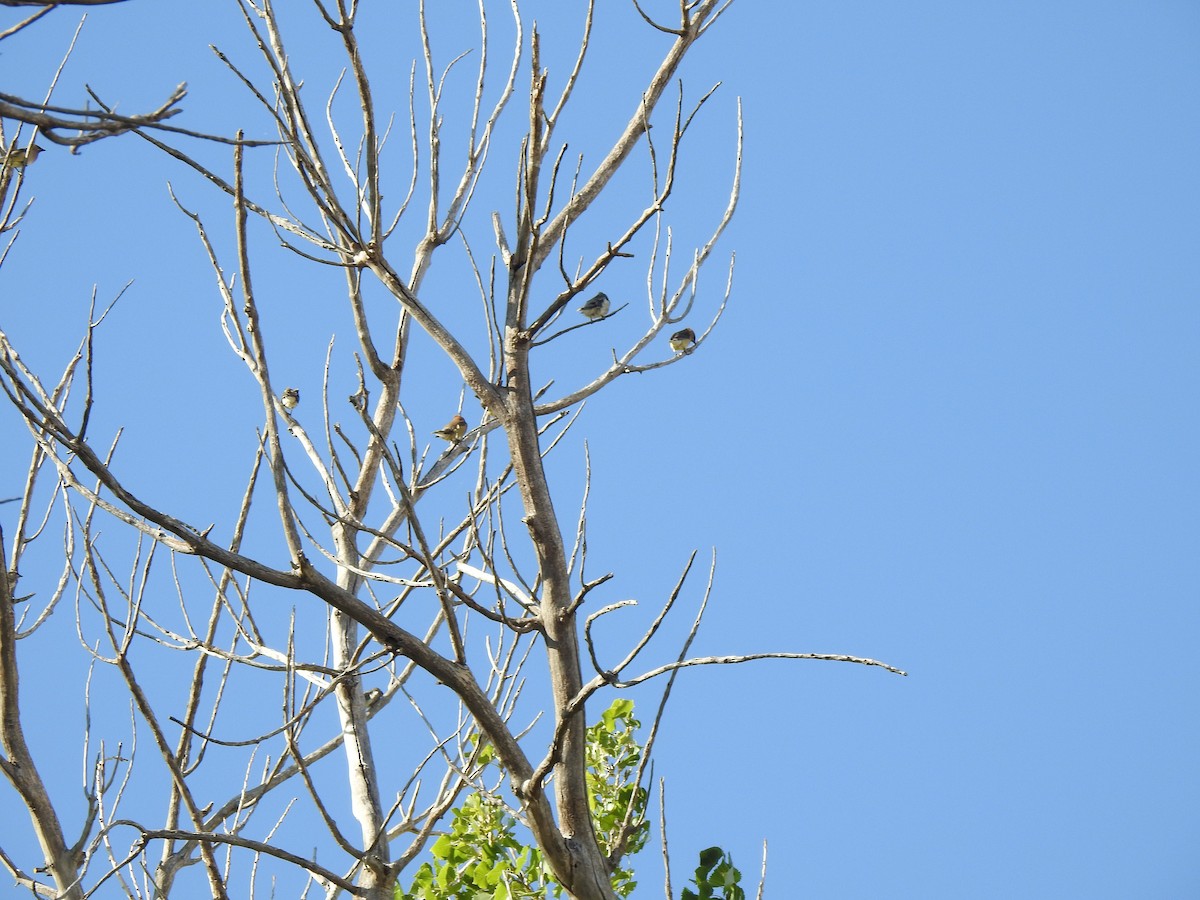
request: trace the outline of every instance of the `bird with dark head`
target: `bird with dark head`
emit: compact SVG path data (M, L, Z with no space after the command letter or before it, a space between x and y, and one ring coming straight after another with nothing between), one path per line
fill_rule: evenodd
M683 353L691 349L696 344L696 336L694 332L691 328L684 328L671 335L669 339L669 344L672 350L678 353Z
M15 169L23 169L29 164L35 162L38 156L44 149L35 143L27 148L18 148L15 144L7 150L2 165Z
M605 293L600 292L577 309L589 320L597 320L602 318L608 314L610 307L610 303L609 299Z
M461 441L467 432L467 421L460 415L456 415L443 427L433 432L434 436L441 438L455 444Z

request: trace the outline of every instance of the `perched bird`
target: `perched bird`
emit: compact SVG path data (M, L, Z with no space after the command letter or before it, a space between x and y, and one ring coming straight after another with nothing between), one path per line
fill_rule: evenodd
M39 145L33 144L27 149L18 148L14 145L8 150L3 162L8 166L15 169L23 169L29 164L35 162L38 156L43 150Z
M691 328L684 328L671 335L669 339L669 344L672 350L678 353L685 352L695 345L696 340L696 336L694 332Z
M288 387L283 393L280 399L281 404L285 409L290 410L294 409L298 404L300 400L300 394L298 389Z
M579 307L579 312L583 314L587 319L596 320L602 318L607 315L610 307L610 303L609 299L605 293L599 292L595 296Z
M455 415L444 427L433 432L434 436L441 438L455 444L462 440L467 431L467 421L460 415Z

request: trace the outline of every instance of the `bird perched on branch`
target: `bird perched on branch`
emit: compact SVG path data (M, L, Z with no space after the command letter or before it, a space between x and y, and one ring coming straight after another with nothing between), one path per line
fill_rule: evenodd
M38 156L43 150L39 145L35 144L31 145L28 149L18 148L15 144L9 148L5 156L4 164L11 168L18 169L23 169L29 164L35 162Z
M467 421L460 415L455 415L444 427L433 432L434 436L441 438L455 444L462 440L467 431Z
M285 409L290 410L294 409L298 404L300 400L300 394L298 389L288 387L282 394L280 400L281 404Z
M691 328L684 328L671 335L669 339L669 344L672 350L678 353L685 352L695 345L696 340L696 336L694 332Z
M592 321L602 318L607 315L610 307L610 303L609 299L605 293L599 292L595 296L579 307L579 312Z

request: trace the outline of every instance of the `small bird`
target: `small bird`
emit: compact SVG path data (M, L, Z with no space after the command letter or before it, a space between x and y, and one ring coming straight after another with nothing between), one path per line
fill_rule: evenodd
M685 352L695 345L696 340L696 336L694 332L691 328L684 328L671 335L669 339L669 344L672 350L678 353Z
M35 162L38 156L44 149L36 144L31 145L28 149L19 148L14 145L7 152L3 163L11 168L18 169L23 169L29 164Z
M460 415L455 415L444 427L433 432L434 436L441 438L455 444L462 440L467 431L467 421Z
M288 387L283 393L280 399L281 404L285 409L290 410L294 409L300 401L300 393L298 389Z
M605 293L599 292L595 296L579 307L579 312L589 319L594 320L600 319L607 315L610 307L610 303L609 299Z

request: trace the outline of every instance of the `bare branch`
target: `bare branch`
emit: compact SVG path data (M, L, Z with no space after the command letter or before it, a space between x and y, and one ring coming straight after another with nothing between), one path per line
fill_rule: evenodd
M38 6L52 8L56 6L67 5L87 6L92 5L105 5L126 1L124 0L0 0L0 6L22 7L27 6Z

